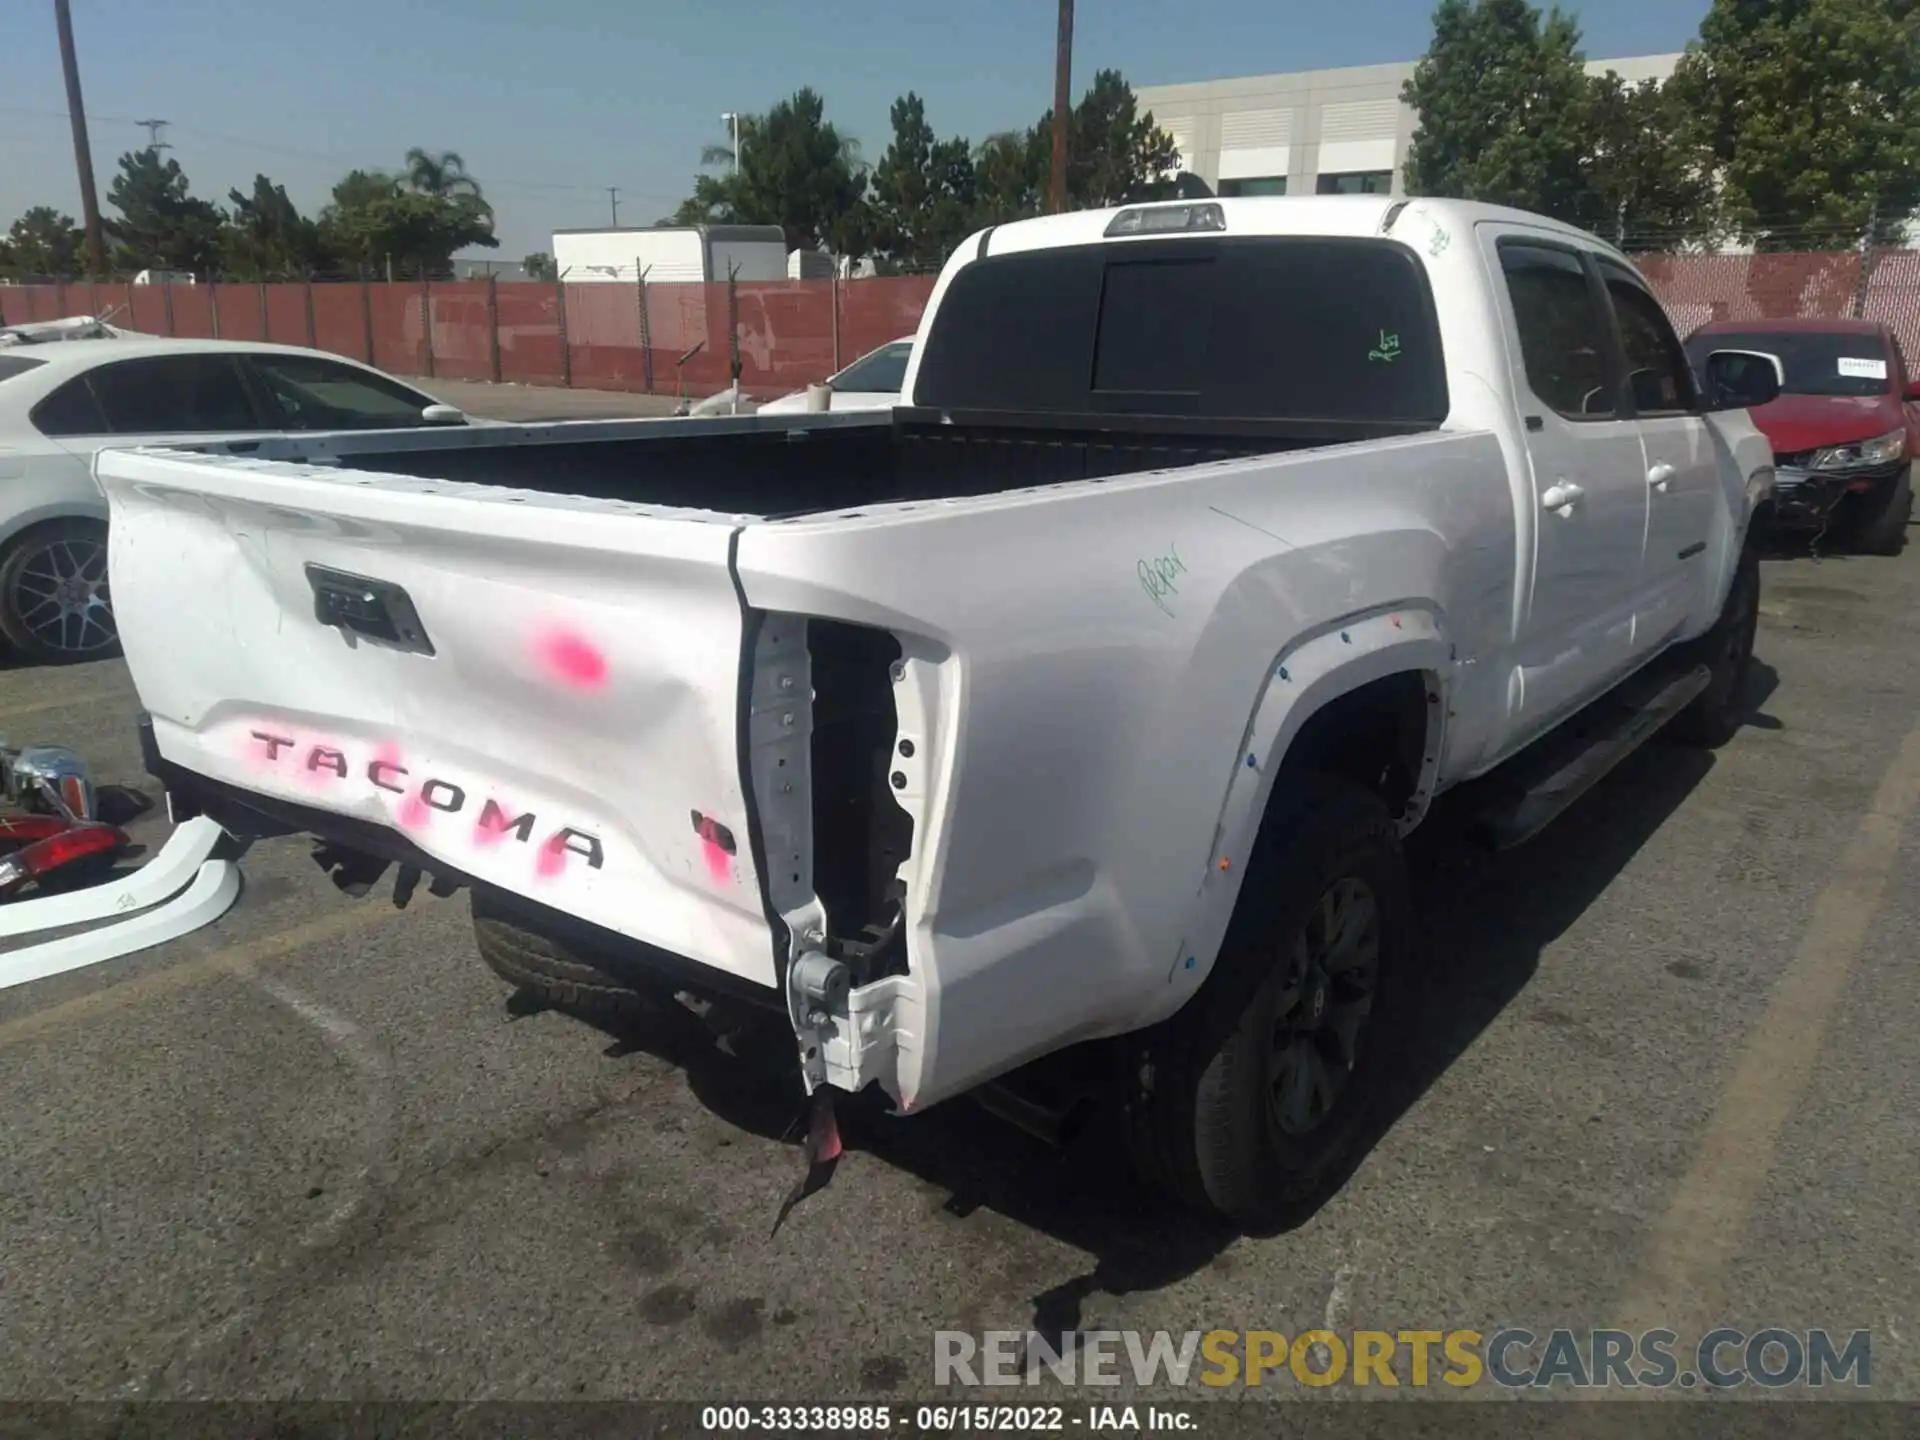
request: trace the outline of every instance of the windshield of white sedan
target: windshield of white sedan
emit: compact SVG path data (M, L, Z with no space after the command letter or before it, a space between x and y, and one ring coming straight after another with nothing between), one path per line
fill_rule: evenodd
M886 394L899 392L902 388L912 348L911 341L889 345L867 355L831 379L831 388L837 392Z
M1814 396L1868 397L1889 394L1892 370L1885 345L1873 334L1756 331L1752 332L1716 332L1689 340L1687 348L1696 373L1702 372L1709 354L1717 350L1755 351L1779 356L1785 370L1784 393Z
M318 357L269 355L252 356L255 373L263 380L285 416L284 428L294 430L390 429L426 425L422 411L434 401L387 378Z

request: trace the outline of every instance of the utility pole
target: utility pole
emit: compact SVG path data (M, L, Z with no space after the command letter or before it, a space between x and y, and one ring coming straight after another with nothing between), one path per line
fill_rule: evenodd
M1860 259L1855 288L1850 307L1851 316L1857 319L1862 317L1877 258L1876 245L1878 238L1878 202L1876 193L1870 201L1868 215L1860 243Z
M613 228L618 228L618 187L606 187L610 199L612 223Z
M149 119L133 122L139 126L148 129L150 137L149 149L156 152L174 147L160 138L160 132L169 122L162 119Z
M738 176L740 147L739 130L739 116L737 112L726 112L720 117L723 123L730 126L731 136L731 174Z
M90 274L103 276L106 271L101 221L97 199L85 112L78 69L68 0L54 0L65 85L67 92L84 221L85 243Z
M1067 207L1067 183L1071 60L1073 15L1073 0L1059 0L1056 55L1055 92L1052 127L1052 148L1049 208L1052 213L1063 213Z

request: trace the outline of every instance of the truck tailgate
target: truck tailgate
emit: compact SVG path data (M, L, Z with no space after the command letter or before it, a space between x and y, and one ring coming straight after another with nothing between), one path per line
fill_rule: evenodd
M108 451L95 467L111 508L111 581L126 657L163 759L250 792L391 827L452 869L754 982L774 984L773 943L752 854L740 766L743 612L730 561L741 517L392 476L318 475L309 467L152 451Z

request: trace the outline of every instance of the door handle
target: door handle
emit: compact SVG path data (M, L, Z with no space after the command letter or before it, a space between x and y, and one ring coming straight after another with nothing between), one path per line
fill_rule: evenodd
M1666 463L1660 463L1653 466L1647 473L1647 479L1650 486L1664 493L1668 490L1669 483L1674 479L1677 473L1675 467Z
M1581 486L1569 482L1561 482L1552 486L1541 495L1542 508L1555 511L1568 511L1585 494Z

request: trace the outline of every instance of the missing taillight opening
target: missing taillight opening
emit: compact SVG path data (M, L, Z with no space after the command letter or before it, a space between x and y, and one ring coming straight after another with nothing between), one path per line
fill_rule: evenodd
M912 852L915 825L894 795L894 750L899 724L895 705L893 669L903 654L898 640L883 630L812 618L807 624L813 693L811 753L814 889L832 920L835 955L855 969L857 983L907 971L903 887L896 874Z

